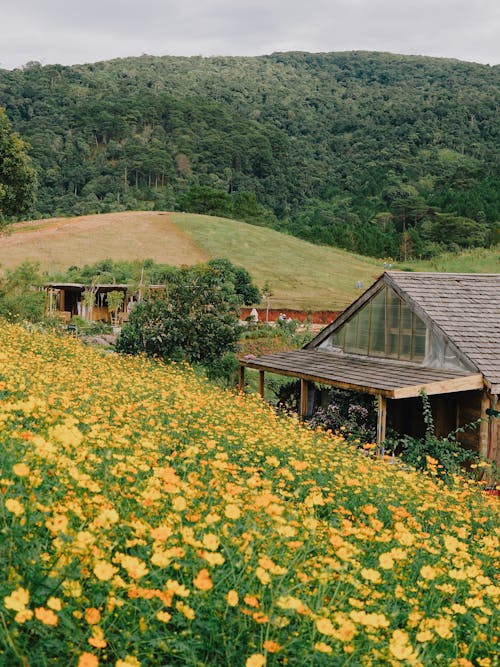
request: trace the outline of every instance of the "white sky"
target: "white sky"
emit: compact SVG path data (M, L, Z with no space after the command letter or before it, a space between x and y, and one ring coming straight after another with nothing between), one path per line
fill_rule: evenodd
M445 57L494 65L500 63L500 0L0 0L0 67L10 69L30 62L74 64L142 54L159 55L260 55L280 51L300 50L313 52L367 50Z

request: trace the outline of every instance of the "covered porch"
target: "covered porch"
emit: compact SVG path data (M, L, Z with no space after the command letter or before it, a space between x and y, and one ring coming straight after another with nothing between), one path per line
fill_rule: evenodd
M245 385L245 368L259 371L259 394L264 397L266 372L300 379L301 386L299 413L302 418L310 416L309 392L312 384L320 384L377 396L377 444L381 445L386 438L387 416L389 411L394 420L400 427L413 418L416 408L416 402L408 399L418 398L423 389L428 397L433 397L433 407L436 412L436 429L439 435L447 435L451 430L480 417L487 417L486 411L491 405L491 398L484 389L484 379L481 373L430 368L393 360L371 358L335 353L313 349L302 349L294 351L239 359L239 386L242 391ZM498 453L492 450L494 439L486 419L475 434L477 442L463 443L469 447L478 449L481 454L490 459L497 459Z

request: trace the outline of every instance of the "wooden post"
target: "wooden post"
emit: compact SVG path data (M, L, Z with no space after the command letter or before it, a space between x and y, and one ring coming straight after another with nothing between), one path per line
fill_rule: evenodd
M490 421L486 412L486 411L490 406L491 399L486 390L482 394L481 400L480 417L485 420L481 422L479 428L479 454L485 458L490 458Z
M308 381L301 378L300 385L300 418L305 419L307 415L308 405L308 393L309 385Z
M264 391L265 387L264 382L264 378L265 374L263 370L259 370L259 394L261 398L264 398Z
M239 367L239 380L238 387L240 392L244 392L245 382L245 366L241 365Z
M378 397L377 424L377 446L380 448L386 436L386 419L387 401L385 397L380 394L379 393Z

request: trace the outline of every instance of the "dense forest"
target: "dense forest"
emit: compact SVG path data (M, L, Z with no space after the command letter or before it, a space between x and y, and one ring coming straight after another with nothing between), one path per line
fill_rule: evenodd
M30 217L83 214L128 209L174 209L221 215L267 225L317 243L331 244L373 256L406 258L431 255L439 250L498 243L500 214L499 145L500 68L452 60L363 52L322 54L280 53L257 57L138 57L70 67L32 63L14 71L0 70L0 101L12 126L30 146L30 155L38 173L38 196Z

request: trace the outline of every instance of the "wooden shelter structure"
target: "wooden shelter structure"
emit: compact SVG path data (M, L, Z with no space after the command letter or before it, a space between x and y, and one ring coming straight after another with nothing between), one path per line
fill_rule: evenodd
M127 295L130 290L127 284L101 284L87 285L80 283L49 283L44 286L47 294L46 305L46 314L50 317L58 317L67 324L75 314L91 321L111 322L111 315L108 308L107 295L113 291L124 292L124 313L126 313ZM85 299L85 294L88 290L93 292L93 303L90 309Z
M476 449L487 458L500 464L500 419L494 417L500 390L500 274L450 274L389 271L385 273L354 302L302 349L240 360L240 387L244 386L245 368L258 369L260 394L264 396L264 378L266 371L301 379L300 413L304 418L311 413L311 385L320 384L375 395L378 400L377 442L381 444L385 438L387 419L398 433L419 436L425 431L419 396L423 390L430 398L437 435L443 436L482 417L479 429L462 432L458 438L465 447Z

